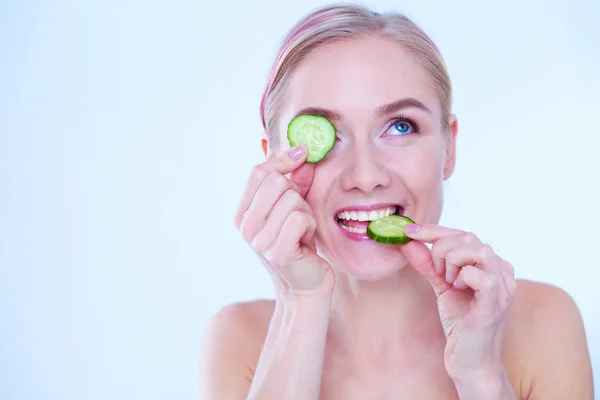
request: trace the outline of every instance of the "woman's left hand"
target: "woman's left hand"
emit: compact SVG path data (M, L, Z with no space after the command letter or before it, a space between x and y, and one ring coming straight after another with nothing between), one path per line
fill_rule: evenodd
M505 378L501 355L504 334L510 306L516 287L513 266L495 253L491 246L480 241L474 234L432 224L408 225L404 231L414 240L399 247L412 266L431 283L435 292L442 326L447 339L445 354L445 365L450 377L457 381L475 380L481 382L488 379L494 384ZM432 244L431 251L424 243Z

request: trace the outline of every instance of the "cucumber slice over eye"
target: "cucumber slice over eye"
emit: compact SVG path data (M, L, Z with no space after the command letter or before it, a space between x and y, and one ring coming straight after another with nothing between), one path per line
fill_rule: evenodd
M326 118L321 116L308 114L302 114L293 118L288 125L287 136L291 146L303 145L307 148L308 152L307 162L314 163L321 161L334 146L336 141L336 130L332 123Z
M405 244L413 240L404 233L404 226L416 223L408 217L396 215L392 214L384 218L372 221L368 225L367 230L367 234L371 239L383 244Z

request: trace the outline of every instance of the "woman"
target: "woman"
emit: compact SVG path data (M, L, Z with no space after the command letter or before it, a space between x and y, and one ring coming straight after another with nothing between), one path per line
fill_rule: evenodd
M211 320L204 345L202 390L205 400L240 399L593 399L593 384L585 334L579 312L571 298L556 287L524 281L515 282L512 265L472 233L437 225L442 211L444 181L452 175L456 159L457 120L451 112L451 84L441 55L426 34L401 14L380 15L358 6L327 6L308 15L293 28L281 47L261 104L265 136L262 143L267 161L253 168L234 223L261 260L274 281L277 299L234 304L221 309ZM321 163L306 163L307 151L301 146L290 149L286 135L287 123L298 114L325 115L336 127L338 141ZM366 223L391 213L403 214L418 222L405 228L412 241L404 245L379 244L365 236Z

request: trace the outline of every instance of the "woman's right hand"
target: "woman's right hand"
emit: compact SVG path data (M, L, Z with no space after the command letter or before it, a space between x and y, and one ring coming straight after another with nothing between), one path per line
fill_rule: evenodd
M278 292L286 297L308 296L330 294L334 284L333 273L329 264L317 254L315 241L316 221L311 208L304 199L312 183L315 168L313 164L305 164L307 153L304 147L298 146L283 154L272 157L267 161L254 167L247 183L235 217L235 226L241 233L244 239L255 251L267 269L272 278ZM291 179L284 176L291 173Z

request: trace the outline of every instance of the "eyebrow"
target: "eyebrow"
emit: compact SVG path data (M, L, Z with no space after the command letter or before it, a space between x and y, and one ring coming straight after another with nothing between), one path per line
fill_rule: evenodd
M382 105L376 109L375 114L380 117L394 113L406 108L417 108L431 114L431 110L418 100L413 98L403 98L388 104ZM296 115L307 114L322 116L331 120L342 120L343 118L340 114L334 111L318 107L307 107L298 112Z
M402 109L409 108L417 108L431 114L431 110L418 100L413 98L404 98L388 104L378 107L376 111L376 115L383 116L397 112Z
M342 116L338 113L333 111L322 108L314 107L309 107L303 109L296 114L296 116L303 114L308 114L320 116L324 117L330 120L343 120Z

